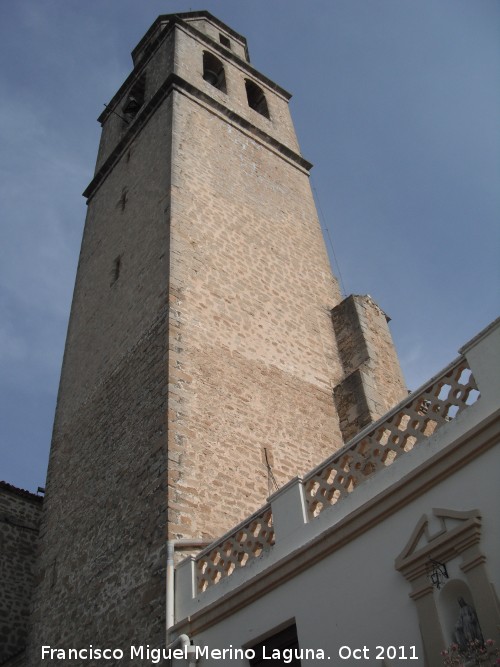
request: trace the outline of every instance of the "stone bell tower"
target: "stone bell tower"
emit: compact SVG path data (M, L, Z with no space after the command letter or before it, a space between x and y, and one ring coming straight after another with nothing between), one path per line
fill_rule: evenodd
M328 262L307 175L311 166L301 155L288 109L289 94L250 65L246 40L206 11L159 17L132 53L134 68L99 119L103 129L94 178L85 191L88 208L65 351L51 453L43 522L39 585L36 592L30 666L37 664L40 644L58 646L162 644L165 616L165 545L168 537L214 538L266 502L270 466L279 485L311 468L343 443L343 436L382 414L406 393L383 313L365 296L343 301Z

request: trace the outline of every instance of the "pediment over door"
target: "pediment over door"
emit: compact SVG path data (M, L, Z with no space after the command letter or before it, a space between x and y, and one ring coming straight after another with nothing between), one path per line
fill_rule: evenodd
M479 542L481 526L481 516L479 510L458 511L449 509L433 508L431 515L424 514L416 524L405 546L395 561L396 569L400 571L406 570L412 566L422 565L430 557L446 560L455 557L465 549L470 544Z

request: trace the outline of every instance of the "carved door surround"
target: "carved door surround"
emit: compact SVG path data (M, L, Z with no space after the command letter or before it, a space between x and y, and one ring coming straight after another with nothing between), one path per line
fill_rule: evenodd
M497 597L488 577L486 566L486 557L480 550L482 524L479 510L459 511L444 509L433 509L431 519L425 514L420 518L404 548L395 561L395 567L407 580L411 585L410 596L416 605L426 658L426 664L430 667L442 667L442 658L439 652L450 644L450 638L443 625L440 610L440 598L448 585L461 580L470 593L471 602L475 608L485 637L497 638L500 621L500 611ZM431 559L447 565L451 577L439 591L434 587L429 577L429 566ZM439 525L438 529L432 532L430 524L437 521Z

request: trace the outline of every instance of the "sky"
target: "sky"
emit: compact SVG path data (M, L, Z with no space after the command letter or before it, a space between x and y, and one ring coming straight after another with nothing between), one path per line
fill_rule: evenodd
M414 390L456 357L459 348L499 315L500 109L500 3L492 0L205 0L202 5L176 0L3 0L0 4L0 262L0 479L33 491L44 485L62 356L86 207L82 193L92 177L100 131L96 119L131 70L131 51L158 15L205 8L248 39L252 65L293 94L291 109L303 156L314 164L311 179L334 270L347 294L370 294L391 318L391 328L408 387Z

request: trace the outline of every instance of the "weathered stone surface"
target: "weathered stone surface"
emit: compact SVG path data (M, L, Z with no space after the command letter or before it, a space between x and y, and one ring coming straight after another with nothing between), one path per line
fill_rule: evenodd
M17 654L25 647L28 627L29 607L34 581L34 569L36 557L38 532L41 515L42 498L0 481L0 663Z
M385 314L370 296L350 295L332 310L332 316L339 352L346 375L344 379L334 388L334 395L344 439L349 440L368 424L378 419L397 403L405 398L407 392Z

